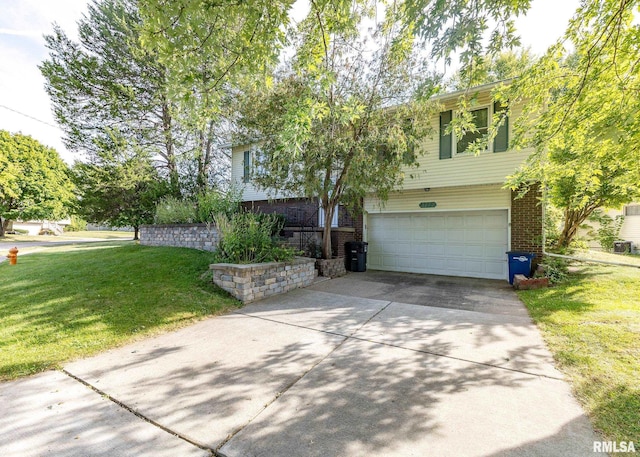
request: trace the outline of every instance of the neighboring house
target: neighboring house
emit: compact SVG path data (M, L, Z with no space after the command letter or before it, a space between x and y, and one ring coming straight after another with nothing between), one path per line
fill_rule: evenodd
M456 102L462 91L437 97L444 106L444 111L432 119L433 126L441 131L439 136L425 141L419 172L411 179L407 171L404 185L383 204L373 194L364 199L364 215L349 219L343 210L335 222L338 228L350 229L354 239L368 242L368 269L499 279L507 279L508 272L506 251L513 250L535 252L539 259L542 254L542 209L537 188L518 200L517 193L503 188L504 180L521 165L532 150L514 151L509 149L511 126L508 120L487 150L477 155L466 152L466 147L478 134L468 133L463 139L451 134L444 135L444 128L455 115ZM255 188L249 179L254 151L251 146L236 146L232 153L232 181L244 185L243 204L265 212L277 212L287 215L299 210L310 220L317 218L317 203L282 194L269 195ZM472 89L479 94L473 112L480 134L485 133L494 113L501 108L492 101L490 92L495 83ZM347 239L338 235L334 251L340 253L341 243ZM520 110L512 107L512 114L517 116Z
M52 234L59 235L63 233L65 227L71 223L69 218L58 221L50 221L46 220L38 221L12 221L7 231L20 230L27 230L29 235Z
M619 241L630 241L632 244L632 252L640 252L640 202L635 202L624 206L619 209L608 209L604 213L614 219L618 216L624 216L623 222L619 236ZM593 249L602 249L597 240L589 239L589 247ZM581 228L578 236L587 237L590 230ZM597 224L588 221L586 224L596 229Z

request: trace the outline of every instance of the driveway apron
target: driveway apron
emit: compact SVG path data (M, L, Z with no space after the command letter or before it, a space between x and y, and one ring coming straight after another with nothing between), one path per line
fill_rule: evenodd
M539 333L514 293L500 282L375 272L366 272L327 281L247 306L232 314L203 321L184 329L68 364L57 382L62 392L82 388L81 409L87 415L96 403L105 414L76 432L71 425L85 416L73 408L55 418L47 418L56 399L47 396L50 385L38 385L34 378L17 382L34 384L28 394L40 397L30 408L20 408L20 391L0 385L0 395L11 399L13 417L28 424L30 416L48 419L47 426L35 427L35 438L12 431L13 448L0 444L1 455L42 455L48 449L51 455L102 455L91 451L110 430L116 455L157 455L158 446L175 446L173 455L278 456L592 456L593 442L599 439L552 361ZM129 433L105 428L110 408L120 409L120 422L130 421ZM154 432L147 449L138 447L137 433ZM33 449L32 454L5 453L6 449ZM11 424L0 422L0 434L5 435Z

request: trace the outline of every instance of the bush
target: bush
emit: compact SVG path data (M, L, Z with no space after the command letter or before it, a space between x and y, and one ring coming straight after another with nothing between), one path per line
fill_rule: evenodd
M192 201L180 199L173 197L165 197L156 205L156 212L154 220L156 224L179 224L192 223L196 222L196 206Z
M273 230L279 223L278 218L273 215L264 215L245 211L236 213L230 217L224 214L218 214L215 219L220 238L215 256L215 262L243 264L277 261L290 261L296 253L295 249L279 246L272 237Z
M197 198L197 222L206 223L214 222L215 215L220 214L225 214L228 218L240 210L242 194L242 189L236 186L231 186L227 192L222 192L218 190L212 189L204 193L199 194Z
M77 216L71 216L70 220L72 220L70 224L64 227L64 231L69 232L87 231L87 222Z
M624 220L624 216L616 216L615 219L607 215L601 210L595 210L589 218L589 221L597 224L597 227L589 232L589 235L593 237L593 239L597 240L604 251L612 252L614 249L614 244L618 239Z
M550 282L555 284L563 282L568 279L568 267L569 263L567 259L560 258L554 257L546 256L543 263L541 265L544 271L544 276L548 277Z

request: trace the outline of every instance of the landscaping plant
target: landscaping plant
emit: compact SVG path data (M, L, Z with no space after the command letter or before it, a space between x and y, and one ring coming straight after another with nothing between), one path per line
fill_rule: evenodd
M230 217L224 214L216 215L215 222L218 229L220 238L215 256L217 261L221 263L232 263L243 264L291 260L297 251L289 247L280 246L273 235L281 230L282 219L276 215L257 214L247 211L235 213Z

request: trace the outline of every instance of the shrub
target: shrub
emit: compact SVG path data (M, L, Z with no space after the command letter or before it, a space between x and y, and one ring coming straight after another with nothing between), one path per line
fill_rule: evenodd
M70 224L64 227L64 231L70 232L85 231L87 228L87 222L77 216L71 216L70 220L71 222Z
M261 215L246 211L235 213L230 217L224 214L216 215L215 220L219 233L220 238L215 256L216 262L220 262L241 264L291 260L296 253L295 249L279 246L272 237L273 230L279 223L276 217L272 215Z
M563 282L568 279L568 267L569 263L567 259L560 258L554 257L546 256L543 263L541 265L544 271L544 276L548 277L550 282L555 284Z
M192 201L180 199L168 196L170 197L165 197L156 205L155 223L160 224L170 224L193 223L196 221L196 206Z
M231 186L227 192L223 192L215 189L212 189L204 193L199 194L197 198L197 222L207 223L214 222L215 215L220 214L225 214L228 218L240 210L242 194L242 189L237 186Z
M596 228L592 229L588 234L598 241L603 250L610 252L614 250L614 244L618 239L624 220L624 216L616 216L615 219L606 214L601 210L595 210L589 218L589 221L597 224Z

